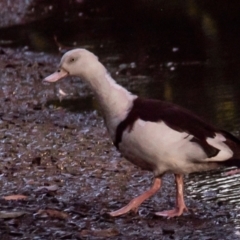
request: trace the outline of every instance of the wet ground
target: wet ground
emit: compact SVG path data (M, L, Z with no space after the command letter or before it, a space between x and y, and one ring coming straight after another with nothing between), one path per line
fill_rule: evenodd
M186 202L190 211L179 218L169 219L154 216L153 212L173 208L175 201L175 186L172 176L165 176L163 188L151 199L143 203L137 214L130 214L111 219L106 213L110 210L116 210L144 191L151 185L152 175L135 167L122 158L111 143L105 128L96 102L87 86L76 78L69 78L55 84L43 84L42 79L55 70L61 55L56 53L48 54L45 47L52 46L52 52L56 52L57 46L52 37L47 44L42 44L42 31L33 33L38 23L31 25L20 25L12 31L23 37L18 43L11 36L12 28L6 29L4 44L10 39L9 43L14 43L10 48L0 47L0 87L0 182L1 186L0 213L0 239L205 239L240 239L240 229L239 194L240 190L239 175L226 176L224 170L186 176ZM236 38L226 38L224 44L218 42L214 32L208 32L213 40L208 40L204 54L194 51L195 44L188 45L188 29L177 34L178 38L175 45L174 36L168 36L171 40L167 43L166 30L162 30L164 40L150 39L148 46L143 45L148 37L141 35L140 45L135 46L137 37L126 39L126 34L124 39L117 37L96 34L97 20L93 21L94 30L84 35L67 37L63 42L67 45L84 47L95 52L116 80L133 92L145 97L160 98L177 103L190 109L217 125L231 131L234 135L239 136L240 119L239 108L240 99L239 76L239 58ZM180 53L188 48L193 50L185 54ZM61 98L60 90L64 91L67 95ZM162 52L164 57L159 57L155 52ZM40 43L32 41L36 36ZM22 197L22 200L10 200ZM37 51L43 48L44 52Z

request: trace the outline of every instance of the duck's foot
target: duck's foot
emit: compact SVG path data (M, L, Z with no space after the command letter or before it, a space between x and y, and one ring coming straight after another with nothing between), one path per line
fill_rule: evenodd
M156 212L155 215L158 216L164 216L168 218L176 217L182 215L184 211L188 212L188 209L185 207L181 208L183 207L180 208L178 207L172 210L169 210L160 212Z
M140 204L138 200L137 202L134 198L133 200L129 202L130 203L120 209L115 211L109 212L108 214L113 217L119 216L129 212L132 211L135 213L137 213L138 207L141 203L140 201Z
M131 211L137 212L138 208L141 204L144 201L149 198L157 192L161 186L161 179L159 178L155 178L152 186L150 189L141 195L137 197L130 201L127 205L120 209L119 210L108 213L110 216L114 217L122 215Z
M175 174L175 180L177 188L176 197L176 208L172 210L169 210L160 212L156 212L155 215L160 216L164 216L170 218L182 215L184 211L188 211L188 210L185 204L183 196L183 187L184 183L183 182L183 176L179 174Z

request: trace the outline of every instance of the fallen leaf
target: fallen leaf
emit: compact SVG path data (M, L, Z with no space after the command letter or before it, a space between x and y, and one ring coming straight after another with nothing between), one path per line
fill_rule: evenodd
M118 230L113 228L110 228L106 229L102 229L90 230L86 230L86 229L81 231L80 234L82 236L90 236L88 235L92 236L105 238L109 237L113 237L118 235L120 234Z
M22 216L22 215L27 214L27 212L23 212L19 211L14 212L0 211L0 219L4 219L15 218Z
M59 94L62 96L66 96L68 94L66 93L60 88L59 89Z
M58 95L60 102L64 99L63 98L68 94L66 93L61 89L59 88L58 92L59 94Z
M66 213L58 210L52 209L46 209L44 210L43 209L39 210L36 214L37 215L39 215L43 217L48 216L53 217L51 218L65 219L69 217L70 216Z
M58 185L51 185L49 186L43 186L39 187L34 191L40 191L44 189L48 190L49 191L55 191L59 188Z
M5 200L22 200L27 198L27 196L23 195L19 195L21 194L17 195L13 195L5 196L2 198Z
M24 180L26 184L33 185L35 184L35 181L32 179L24 179L23 177L23 181Z

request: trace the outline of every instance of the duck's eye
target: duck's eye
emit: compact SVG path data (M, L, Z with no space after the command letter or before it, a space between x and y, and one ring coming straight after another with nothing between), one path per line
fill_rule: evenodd
M75 58L71 58L70 61L70 62L74 62L75 60Z

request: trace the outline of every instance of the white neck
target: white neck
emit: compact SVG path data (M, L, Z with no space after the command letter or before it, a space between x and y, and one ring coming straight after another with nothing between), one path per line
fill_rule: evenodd
M109 132L114 141L115 135L115 130L119 123L125 119L133 104L133 101L137 96L130 93L124 88L116 83L107 72L103 65L99 64L102 66L97 68L101 71L95 71L95 74L86 74L84 78L86 82L88 82L101 106L106 124Z

